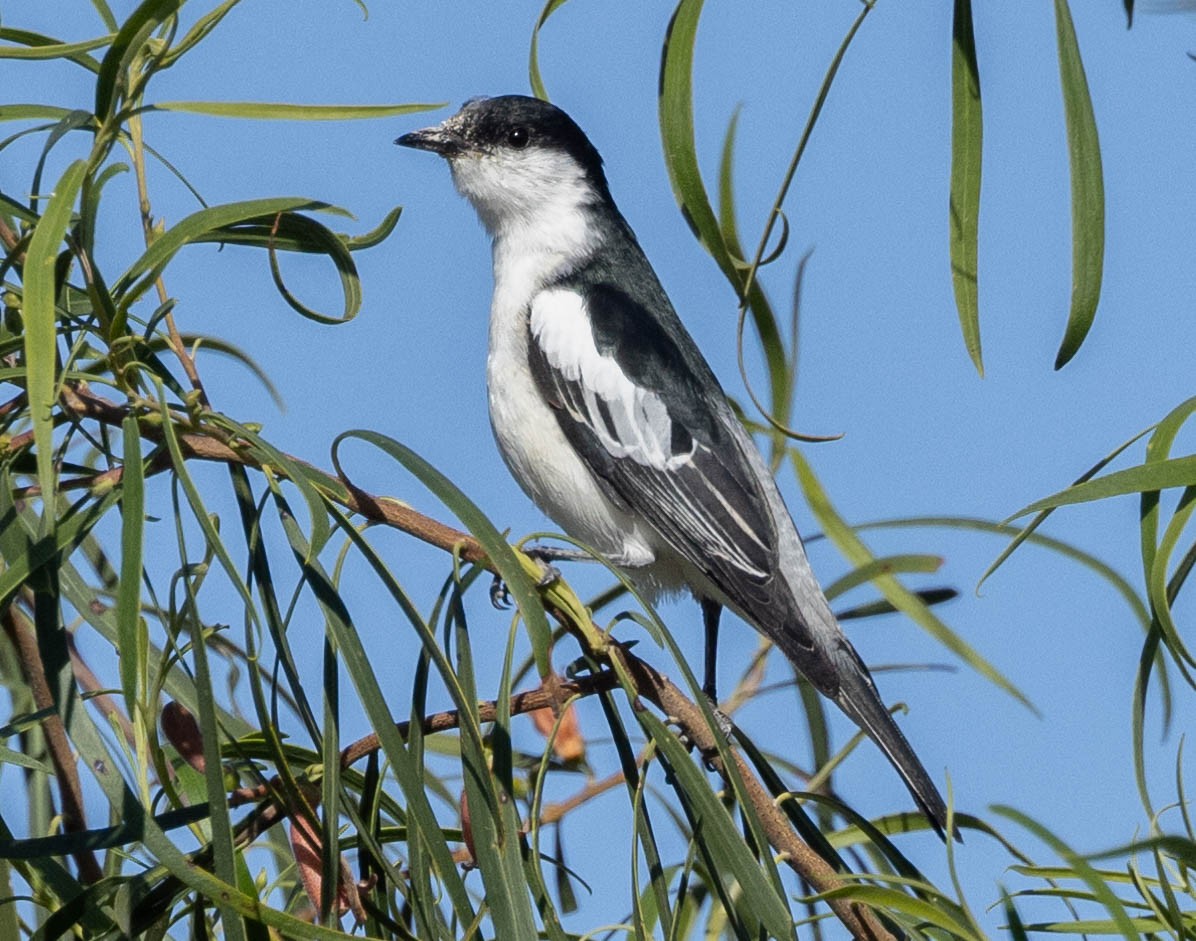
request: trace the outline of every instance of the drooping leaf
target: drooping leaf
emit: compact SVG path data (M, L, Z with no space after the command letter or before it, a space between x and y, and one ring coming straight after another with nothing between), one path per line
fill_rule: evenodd
M662 52L659 92L659 120L666 166L677 203L693 232L731 282L736 285L740 278L723 238L719 222L712 208L697 160L693 110L693 60L698 23L704 0L680 0L670 21Z
M953 24L952 67L952 154L950 196L950 260L955 299L966 348L978 372L983 375L978 298L978 250L983 132L980 78L974 38L971 0L955 0Z
M885 598L973 669L1032 711L1036 711L1029 699L1006 677L960 636L939 619L927 605L891 574L879 574L871 580ZM809 463L796 449L791 449L791 457L797 472L799 484L823 530L841 552L856 566L870 565L874 560L872 553L859 537L834 508Z
M529 73L529 82L533 95L541 100L548 101L549 97L541 76L539 61L539 36L542 28L555 11L564 5L567 0L547 0L534 26L530 44L528 69Z
M1070 311L1063 339L1055 361L1055 369L1061 368L1075 355L1091 328L1100 298L1103 268L1105 231L1103 173L1099 139L1091 97L1067 0L1055 0L1058 53L1068 146L1071 182L1072 252L1072 285Z

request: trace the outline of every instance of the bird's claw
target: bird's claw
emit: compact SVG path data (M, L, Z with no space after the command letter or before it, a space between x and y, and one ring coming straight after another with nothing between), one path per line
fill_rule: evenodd
M541 569L541 575L537 583L537 587L542 589L550 586L560 580L562 576L560 570L555 566L533 555L532 558L536 560Z
M490 587L489 594L492 605L497 609L502 610L509 609L512 605L512 598L508 586L500 574L495 574ZM535 586L540 589L547 588L561 579L561 572L554 566L546 562L533 552L528 552L529 557L535 561L540 569L540 576Z
M512 599L506 583L499 574L495 574L492 581L489 591L489 596L493 607L499 610L506 610L510 608L512 604Z
M724 737L728 738L732 735L733 729L733 724L730 718L725 713L720 710L716 701L710 700L709 704L715 721L717 725Z

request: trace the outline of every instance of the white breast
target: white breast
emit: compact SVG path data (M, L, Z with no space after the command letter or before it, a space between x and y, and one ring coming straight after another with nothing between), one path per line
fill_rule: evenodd
M610 500L564 436L553 411L538 391L528 360L530 285L545 280L543 271L535 271L550 262L542 256L522 253L518 261L504 255L501 241L495 241L495 288L490 321L487 379L491 425L502 457L528 496L569 535L595 548L618 564L634 567L650 565L656 558L655 544L660 539Z

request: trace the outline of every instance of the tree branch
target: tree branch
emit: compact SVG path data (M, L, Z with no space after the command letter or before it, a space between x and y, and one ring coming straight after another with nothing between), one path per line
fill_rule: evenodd
M744 785L747 798L763 826L767 839L791 868L820 894L847 885L829 864L799 837L749 765L736 753L732 753L737 772ZM731 777L717 749L713 735L700 708L664 675L622 648L614 648L641 695L655 705L677 725L729 786ZM842 899L831 899L826 902L853 937L862 941L895 941L868 906Z
M487 565L484 552L473 537L396 502L367 493L341 476L333 475L299 459L286 456L327 499L371 521L389 526L476 564ZM731 781L700 709L664 675L614 643L590 653L602 661L617 657L641 694L672 719L726 781ZM791 868L819 893L842 887L846 884L826 861L800 839L751 768L736 754L735 767L769 842ZM249 442L239 442L221 431L178 431L177 437L186 458L262 468ZM83 386L64 386L60 405L75 418L119 426L131 409L96 395ZM893 941L870 908L844 899L831 899L827 904L855 938L865 941ZM287 811L271 798L237 826L238 843L248 843L287 815ZM510 710L514 715L560 703L560 691L543 688L513 697ZM614 686L613 674L603 673L587 681L562 685L566 695L587 695ZM370 735L344 749L342 760L346 765L381 747L375 734ZM425 733L458 727L459 714L447 711L423 719ZM260 800L275 792L272 783L232 797L232 803ZM163 431L148 421L140 423L142 438L161 444ZM88 485L101 478L108 484L119 483L124 469L117 467L85 480ZM170 467L169 456L162 452L151 460L146 473L157 473ZM566 612L549 607L556 618L570 630L581 633ZM479 705L482 721L492 721L496 714L493 702ZM29 445L16 436L9 445L12 449ZM271 471L285 478L285 470L271 463ZM196 865L206 864L203 851L193 858ZM406 737L408 723L399 723L399 733ZM163 898L156 890L151 896Z
M47 678L34 627L15 604L8 604L0 614L4 629L14 647L33 701L35 710L45 716L40 723L51 762L54 766L62 805L62 827L65 832L78 833L87 829L82 786L63 719L59 713ZM87 884L95 884L103 878L103 872L92 849L81 849L72 854L82 881Z

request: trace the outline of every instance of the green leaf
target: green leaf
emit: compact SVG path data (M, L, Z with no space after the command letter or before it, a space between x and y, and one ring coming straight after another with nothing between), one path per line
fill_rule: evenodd
M493 923L496 937L533 938L538 936L523 867L523 841L515 801L510 752L510 717L500 710L487 748L480 739L468 736L461 737L461 761L464 789L470 815L475 861L481 873L489 916ZM457 659L457 673L476 722L477 690L470 639L461 594L482 570L474 568L463 579L455 577L445 613L446 628L452 632ZM498 701L509 700L509 685L503 682Z
M1008 893L1004 886L1001 886L1002 906L1006 916L1007 928L1013 941L1029 941L1027 932L1012 897Z
M139 692L139 670L144 663L147 651L141 640L141 591L143 542L145 523L144 469L142 462L140 432L137 416L130 414L123 421L123 462L121 506L122 519L121 536L121 565L116 604L120 677L128 714L135 715Z
M918 922L937 927L947 932L949 937L963 941L984 941L984 936L976 932L973 926L962 919L952 918L948 907L914 897L898 890L874 885L849 885L812 896L810 900L849 899L877 909L902 913Z
M900 573L933 573L940 569L944 561L941 556L922 554L904 554L875 558L835 581L824 590L827 599L831 600L853 588L871 581L879 576Z
M91 0L92 4L95 8L106 28L114 33L118 30L119 25L106 0Z
M771 938L794 938L793 920L783 899L779 897L758 862L751 854L745 841L704 775L694 764L685 748L654 714L644 709L636 716L668 762L675 791L684 804L693 829L693 839L718 863L708 877L721 881L733 879L738 885L726 886L727 894L733 899L738 916L749 926L749 936L754 938L763 931Z
M952 63L952 157L950 191L950 260L955 298L966 348L979 374L983 375L978 299L978 225L980 205L983 128L980 80L974 39L971 0L954 0Z
M877 575L872 581L886 599L977 672L1031 710L1037 712L1029 699L977 651L936 616L926 604L892 575ZM794 448L789 451L797 472L799 483L815 515L828 537L853 565L865 567L875 561L872 553L849 525L839 516L806 459Z
M163 388L160 384L156 384L157 401L161 403L160 411L162 436L171 456L173 472L186 498L196 522L212 555L217 559L243 604L246 615L256 625L260 625L260 619L250 590L221 535L215 517L207 510L202 493L187 469L186 459L182 452L176 427L167 405Z
M357 236L340 235L340 237L349 251L355 251L370 248L379 244L389 236L396 226L402 212L402 206L397 206L388 212L374 229Z
M337 439L337 444L347 439L359 439L372 444L398 461L452 511L465 527L479 542L511 593L525 621L537 658L537 668L542 678L552 669L547 657L551 635L545 614L531 579L517 559L512 549L492 522L452 482L413 451L391 438L369 430L355 430L342 433Z
M55 774L55 770L50 764L0 744L0 765L8 764L20 767L46 775L51 776ZM7 845L0 853L4 853L4 858L12 858L7 855Z
M669 24L663 46L659 90L659 120L666 168L678 206L694 234L733 284L739 284L741 279L725 243L702 178L697 158L693 117L693 59L697 28L704 0L680 0Z
M746 304L759 338L759 348L764 359L769 380L770 400L766 408L757 402L747 374L744 358L743 316L739 321L737 333L737 352L741 375L746 389L761 412L767 415L774 425L786 426L789 422L797 361L796 329L788 353L771 303L758 279L753 279L747 293ZM738 227L733 181L734 175L734 148L740 112L737 108L727 126L719 166L719 226L724 243L736 267L736 277L731 285L741 295L745 285L746 269ZM774 459L785 446L784 434L774 427L769 429ZM799 266L799 282L805 263L804 259ZM797 312L795 290L794 327Z
M1037 514L1034 519L1025 525L987 568L978 581L977 591L984 583L1024 541L1032 536L1050 514L1052 510L1046 510ZM1072 483L1073 486L1091 479L1118 456L1151 430L1148 428L1124 442L1086 471Z
M228 13L238 4L241 0L225 0L220 5L202 16L193 24L184 37L163 53L161 59L161 68L168 68L215 29Z
M540 30L555 11L565 4L566 0L547 0L540 14L534 27L529 50L529 82L534 96L545 101L550 100L540 74L538 55L538 44Z
M20 44L15 46L0 46L0 58L23 59L31 60L61 58L74 62L94 72L99 70L100 63L86 53L92 49L103 47L113 39L110 35L74 43L68 43L34 32L4 27L0 27L0 41Z
M209 806L208 833L212 849L214 877L231 884L236 884L236 857L221 754L221 731L217 718L217 706L208 648L209 636L200 620L197 596L196 574L187 553L183 514L178 511L176 489L175 518L176 534L183 570L181 581L186 600L179 613L179 622L187 624L198 705L196 718L202 731L202 749L205 761L203 773L206 800ZM227 906L221 897L215 900L224 928L231 941L246 941L245 926L233 908ZM177 477L189 489L194 487L183 477L181 455L172 447ZM126 425L126 446L130 438L130 427L136 436L136 418ZM193 499L192 506L197 515L203 510ZM140 564L133 583L140 585ZM214 549L213 536L208 536L208 548ZM165 429L173 441L172 429L168 424ZM133 440L134 449L139 450L139 441ZM207 528L214 528L208 519Z
M49 119L55 121L59 121L73 113L71 109L39 104L1 104L0 109L0 121L31 119Z
M25 362L28 371L27 391L35 441L38 478L43 504L43 534L53 532L56 480L53 464L53 411L57 400L56 325L56 264L76 198L87 171L86 160L77 160L71 164L56 184L30 240L24 268L24 291L23 310L25 322L24 348Z
M1106 581L1126 602L1135 618L1146 629L1149 625L1149 614L1133 585L1112 567L1098 558L1068 543L1034 532L1026 537L1031 544L1051 550L1087 568ZM855 530L915 527L928 527L961 529L1004 536L1019 535L1022 531L1015 526L979 518L940 516L899 518L855 524Z
M101 36L94 39L72 43L52 43L28 47L14 46L0 46L0 59L16 59L33 60L63 58L73 58L79 53L106 46L111 39L111 36Z
M143 43L157 27L177 12L185 0L144 0L122 25L101 62L96 87L94 114L98 121L105 124L115 111L118 94L127 93L128 89L122 87L122 81L134 57L140 53Z
M326 204L299 197L278 197L237 202L203 209L188 216L158 236L142 256L135 261L117 281L112 290L113 296L118 299L120 309L126 313L130 305L149 289L177 252L187 244L204 240L223 228L242 223L271 219L279 213L330 208Z
M321 223L298 214L286 213L270 221L269 239L273 239L274 231L283 232L302 246L301 251L318 252L327 255L336 267L342 286L343 308L339 316L324 314L302 303L289 289L284 282L278 259L278 247L269 240L267 244L270 272L276 288L289 306L304 317L326 325L336 325L353 319L361 308L363 297L359 275L348 248L342 239Z
M409 752L395 725L388 702L368 655L353 624L342 615L343 602L338 595L328 595L323 607L327 626L332 629L347 672L353 682L363 708L407 798L406 812L410 830L408 841L421 843L420 849L411 852L418 857L425 877L430 857L457 918L467 925L476 918L471 900L447 847L442 829L432 808L422 767ZM462 717L461 734L481 741L481 734L470 708L456 677L427 625L373 548L336 505L329 504L330 515L376 573L419 637L423 649L435 664ZM310 585L319 585L324 576L314 560L304 571ZM297 547L297 529L292 522L288 526L288 539Z
M0 936L14 938L21 937L21 916L15 903L15 894L12 882L12 866L4 859L0 864L0 899L5 900L0 906Z
M382 105L322 105L270 102L171 101L154 103L146 110L200 114L218 117L263 120L336 121L370 119L430 111L445 107L446 103L405 103Z
M1128 494L1157 491L1172 488L1196 485L1196 454L1152 462L1109 474L1078 484L1029 504L1009 517L1013 519L1046 509L1095 501Z
M1091 98L1067 0L1055 0L1058 53L1067 135L1071 180L1071 203L1073 251L1071 303L1067 326L1055 363L1056 370L1065 365L1080 348L1094 320L1101 290L1105 232L1103 174L1099 140Z
M1044 842L1068 864L1073 878L1079 878L1091 889L1097 901L1104 906L1112 918L1111 933L1120 933L1129 941L1138 941L1140 936L1121 902L1103 878L1084 858L1077 854L1049 830L1028 816L1008 806L996 805L991 809L1023 827Z

